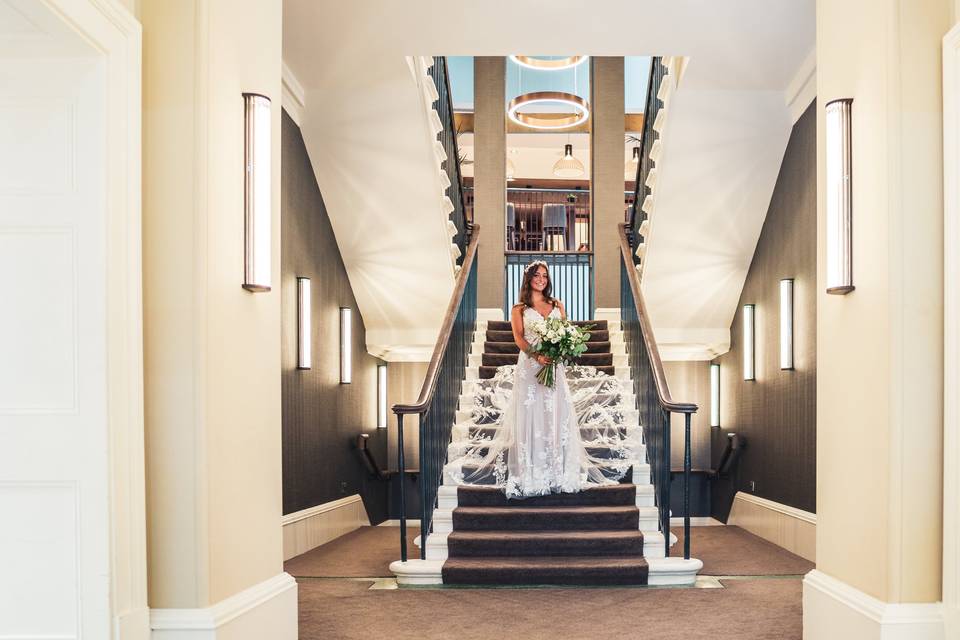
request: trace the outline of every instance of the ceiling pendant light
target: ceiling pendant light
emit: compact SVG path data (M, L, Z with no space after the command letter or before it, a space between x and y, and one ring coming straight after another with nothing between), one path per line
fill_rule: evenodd
M590 56L579 55L560 58L546 58L534 56L510 55L510 59L515 63L519 65L530 69L539 70L555 71L567 69L580 65L588 60Z
M590 111L587 101L581 97L572 93L553 91L541 91L519 95L510 102L507 114L510 120L519 125L535 129L548 130L565 129L583 124L589 119ZM549 112L551 105L554 109L558 105L571 108L574 112ZM528 109L533 105L540 105L544 112L521 111L522 107Z
M573 156L573 149L572 144L565 144L564 156L555 163L553 167L553 175L562 178L575 178L583 176L585 172L583 163Z
M640 159L640 147L635 145L632 149L632 158L625 163L625 179L632 180L636 178L638 168Z

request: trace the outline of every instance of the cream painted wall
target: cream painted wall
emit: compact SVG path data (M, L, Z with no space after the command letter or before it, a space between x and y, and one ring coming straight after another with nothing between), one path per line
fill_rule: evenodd
M885 602L932 602L940 598L941 549L942 315L942 188L940 42L950 25L953 0L895 0L879 3L872 0L818 0L817 5L818 135L818 238L817 555L819 570ZM853 97L854 292L846 296L825 295L825 165L823 104L839 97Z
M391 407L395 404L413 404L417 402L430 362L390 362L387 369L388 381L388 406ZM417 468L419 463L419 417L407 415L404 419L404 444L405 466L409 468ZM388 414L388 461L379 461L391 470L397 470L397 416L391 410Z
M280 182L281 0L139 0L144 34L144 169L143 173L145 356L150 607L189 608L208 606L282 572L281 509L279 218ZM273 99L273 292L253 294L243 290L243 91L259 92Z

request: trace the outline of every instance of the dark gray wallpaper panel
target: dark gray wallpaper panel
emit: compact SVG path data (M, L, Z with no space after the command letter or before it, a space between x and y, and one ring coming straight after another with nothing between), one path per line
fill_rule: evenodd
M714 516L725 521L736 491L742 491L808 511L816 511L816 199L816 110L814 101L795 124L787 146L771 202L731 328L731 350L714 361L721 363L721 428L713 429L712 456L716 465L729 432L740 432L748 438L748 446L734 477L714 483L712 505ZM794 370L780 370L780 320L779 281L786 278L794 278ZM744 304L755 304L756 381L743 381L743 310Z
M379 361L365 352L365 330L299 128L285 111L282 115L281 246L282 327L281 338L283 485L284 515L360 492L373 524L387 518L388 487L367 475L353 447L354 438L362 432L370 433L373 450L383 465L386 461L386 431L376 429L376 366ZM310 277L312 295L312 369L297 370L297 277ZM339 308L353 308L352 384L340 384L340 341Z

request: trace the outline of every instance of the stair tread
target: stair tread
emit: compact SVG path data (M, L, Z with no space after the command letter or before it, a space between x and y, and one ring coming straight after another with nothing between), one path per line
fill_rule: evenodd
M458 486L458 501L462 506L509 507L520 504L530 507L545 506L573 506L577 504L604 503L609 506L635 506L637 491L636 485L629 483L623 483L589 488L577 493L556 493L543 496L533 496L519 500L506 498L503 490L497 487L465 486Z
M558 515L596 515L630 513L639 512L639 508L634 505L581 505L571 506L551 505L549 506L507 506L503 507L491 506L479 506L455 507L454 513L477 516L487 515L498 516L508 513L512 515L533 514L537 515L554 513Z
M478 531L470 530L463 531L459 530L448 533L448 544L455 539L490 540L499 540L504 538L532 540L547 540L580 539L586 540L621 539L642 539L644 534L639 530L502 530L482 530Z
M624 566L647 567L647 560L642 556L502 556L480 557L464 557L448 558L444 565L444 569L454 566L486 568L492 567L509 568L514 567L518 568L537 567L541 568L554 567L560 569L580 569L593 567L602 568L615 568Z

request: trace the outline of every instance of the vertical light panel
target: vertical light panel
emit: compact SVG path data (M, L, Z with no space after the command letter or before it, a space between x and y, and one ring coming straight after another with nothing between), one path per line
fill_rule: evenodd
M713 427L720 427L720 364L710 364L710 371L711 395L710 425Z
M826 209L826 240L827 246L826 259L827 293L842 295L854 290L852 278L852 142L851 116L852 98L829 101L825 108L826 131L825 135L826 155Z
M785 370L792 370L794 366L794 354L793 341L794 327L794 279L781 279L780 284L780 369Z
M341 329L340 333L341 375L341 384L349 384L352 380L352 309L348 308L340 308L340 321Z
M272 206L271 183L271 103L269 98L258 94L244 93L245 121L244 155L245 169L245 196L244 200L245 230L245 270L243 288L255 292L271 290L271 220Z
M298 369L310 369L312 365L312 351L311 340L312 336L311 317L312 313L311 292L311 282L309 278L303 277L297 277L298 295Z
M754 341L755 335L754 325L755 317L755 305L748 304L743 306L743 372L744 380L755 380L755 345Z
M382 364L377 366L377 428L387 428L387 364Z

